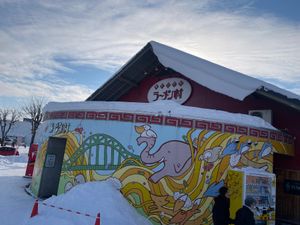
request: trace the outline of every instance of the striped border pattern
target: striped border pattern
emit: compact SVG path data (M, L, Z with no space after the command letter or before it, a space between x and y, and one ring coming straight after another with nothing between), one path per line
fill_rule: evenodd
M256 128L231 124L201 120L181 118L168 116L139 114L128 113L114 112L105 112L83 111L60 111L56 112L46 112L45 114L44 121L48 120L57 119L73 119L100 120L121 121L139 123L165 125L190 128L194 128L210 130L229 133L245 135L274 140L285 143L290 144L294 144L294 138L290 135L283 132Z

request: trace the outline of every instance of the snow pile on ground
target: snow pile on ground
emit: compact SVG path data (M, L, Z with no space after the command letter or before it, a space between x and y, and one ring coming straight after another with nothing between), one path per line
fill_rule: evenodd
M50 225L54 224L67 225L95 225L96 216L100 211L100 224L109 225L150 225L151 223L144 217L139 214L127 201L119 191L120 185L117 179L109 179L108 180L91 182L75 186L68 192L62 195L52 197L44 201L48 205L54 205L65 209L64 211L57 208L51 208L50 206L46 206L41 203L39 205L39 214L29 220L24 224L29 225ZM94 217L90 217L83 215L75 214L76 211L86 214L92 215ZM69 212L66 210L71 210L74 212Z
M0 156L0 169L5 169L6 168L11 164L13 163L9 160L9 158L8 160L6 156Z
M119 190L121 186L120 182L116 179L108 179L107 181L91 182L76 186L67 193L62 195L52 197L42 202L66 209L72 210L73 212L69 212L65 210L61 210L43 205L40 201L39 208L39 214L31 219L30 216L35 199L24 191L26 185L32 181L24 177L27 164L29 148L18 147L20 156L0 156L0 211L1 225L54 225L95 225L96 215L100 212L100 225L152 225L149 221L138 213L127 201L122 195ZM91 217L77 214L73 211L78 211L82 213L91 215Z
M11 225L22 224L30 215L34 199L30 196L24 191L25 185L30 184L31 180L27 178L24 178L28 157L28 152L29 148L19 147L18 150L20 154L19 156L0 156L0 215L1 220L0 223L2 225Z
M24 191L25 185L29 184L32 180L24 178L28 157L28 148L18 147L20 156L0 156L0 211L1 225L51 225L55 224L60 225L95 225L96 215L100 212L100 225L152 225L149 221L138 213L127 201L122 195L119 190L121 186L120 182L116 179L109 179L105 181L91 182L76 186L65 194L51 197L43 202L49 205L53 205L70 210L74 212L70 212L56 208L52 208L44 205L40 202L39 207L39 214L31 219L30 216L35 199ZM74 213L75 210L85 214L89 214L91 217Z
M9 168L23 168L27 165L28 157L28 148L20 147L18 147L19 155L5 156L0 155L0 171L1 169L5 170Z

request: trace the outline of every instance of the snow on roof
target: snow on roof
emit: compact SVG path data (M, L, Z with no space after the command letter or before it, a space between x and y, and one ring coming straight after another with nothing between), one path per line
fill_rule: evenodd
M194 81L212 90L242 101L243 99L257 90L262 88L266 91L270 90L283 95L291 99L296 99L300 100L300 96L285 90L263 81L246 75L221 66L197 57L173 48L153 41L150 42L154 53L158 58L159 62L166 67L170 68L184 75Z
M70 111L87 111L85 110L94 111L123 112L141 114L160 115L176 117L219 122L233 124L276 130L273 126L262 119L257 117L244 114L236 113L231 113L219 110L207 109L196 107L184 106L172 101L158 101L150 103L122 102L100 101L88 101L84 102L67 102L63 103L55 102L51 102L46 105L43 110L45 112Z

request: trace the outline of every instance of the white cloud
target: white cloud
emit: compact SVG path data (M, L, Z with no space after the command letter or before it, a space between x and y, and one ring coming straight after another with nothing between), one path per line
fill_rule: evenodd
M29 99L34 96L44 98L50 101L83 101L94 91L84 86L77 84L69 84L65 82L58 80L51 82L42 81L36 80L29 80L21 79L19 80L10 80L4 82L0 81L1 91L1 96L12 97L20 97Z
M217 4L214 0L198 1L175 1L171 0L151 1L127 1L123 0L113 1L48 1L0 1L0 13L5 10L4 18L0 24L0 70L1 86L0 95L21 96L26 95L30 96L45 93L53 100L83 100L93 91L79 84L59 85L43 81L43 77L55 76L57 71L70 71L68 67L56 59L60 57L70 58L73 64L92 65L104 70L115 71L145 45L151 39L174 47L219 64L262 79L276 78L278 82L293 83L298 82L299 86L295 87L291 90L300 94L300 62L300 24L281 20L269 15L255 15L247 14L250 5L246 5L233 12L211 10L212 4ZM9 83L14 77L14 84Z

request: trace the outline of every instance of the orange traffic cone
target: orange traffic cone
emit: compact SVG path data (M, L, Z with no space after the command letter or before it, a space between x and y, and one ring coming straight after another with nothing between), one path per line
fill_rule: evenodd
M100 225L100 213L98 213L96 218L95 225Z
M36 200L33 207L32 211L31 216L32 217L36 216L38 213L38 200Z

